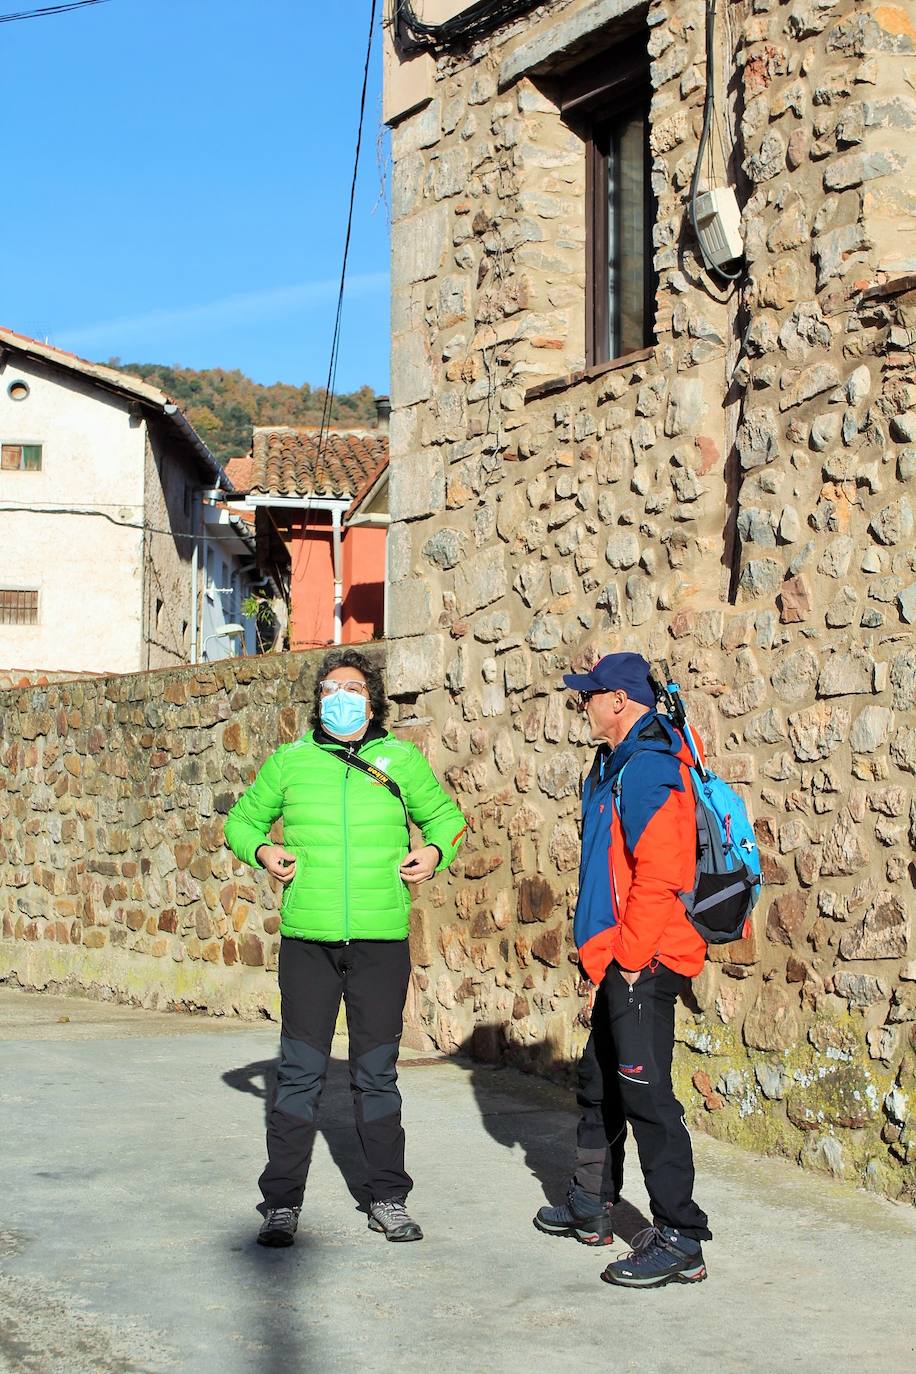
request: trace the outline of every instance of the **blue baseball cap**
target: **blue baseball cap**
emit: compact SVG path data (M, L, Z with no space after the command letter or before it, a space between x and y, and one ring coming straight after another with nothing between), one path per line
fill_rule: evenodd
M630 699L651 708L656 706L655 694L649 682L650 664L641 655L627 652L607 655L601 658L587 674L565 674L563 680L567 688L581 692L624 691Z

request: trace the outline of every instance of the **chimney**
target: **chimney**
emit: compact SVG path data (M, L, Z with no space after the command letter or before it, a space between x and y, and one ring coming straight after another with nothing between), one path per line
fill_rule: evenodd
M380 432L387 433L389 428L389 424L391 409L390 397L386 395L379 395L375 397L376 413L376 427Z

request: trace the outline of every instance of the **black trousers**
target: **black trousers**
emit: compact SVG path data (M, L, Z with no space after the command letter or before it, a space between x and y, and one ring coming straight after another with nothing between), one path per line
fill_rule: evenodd
M344 945L282 938L279 957L282 1027L276 1097L267 1126L268 1163L258 1183L268 1207L301 1205L315 1137L319 1102L326 1076L332 1039L341 999L345 1002L349 1041L349 1071L357 1129L368 1166L367 1186L374 1202L406 1195L413 1183L404 1168L405 1143L396 1068L410 969L408 941L354 941Z
M610 966L597 992L590 1036L579 1067L577 1099L581 1110L577 1133L576 1184L601 1202L617 1202L622 1184L625 1139L628 1124L633 1132L655 1222L699 1240L711 1238L706 1215L693 1200L694 1170L691 1142L671 1081L675 1003L686 979L661 964L643 970L631 989L615 963Z

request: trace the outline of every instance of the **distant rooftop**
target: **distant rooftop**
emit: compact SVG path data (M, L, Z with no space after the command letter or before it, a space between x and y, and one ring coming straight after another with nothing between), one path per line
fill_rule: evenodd
M235 474L242 475L241 466L232 468L233 480L240 490L279 496L320 496L351 500L369 488L383 472L388 462L389 448L387 432L365 429L334 430L326 432L319 446L319 428L298 428L274 426L254 428L249 486L240 485Z

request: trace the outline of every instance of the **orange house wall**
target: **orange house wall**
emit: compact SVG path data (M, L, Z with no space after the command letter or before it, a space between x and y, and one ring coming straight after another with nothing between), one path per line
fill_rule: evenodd
M330 522L317 521L313 515L308 524L277 519L277 528L290 555L291 579L290 649L294 651L333 644L334 636L334 601L333 546ZM385 528L355 527L345 531L342 540L342 643L362 643L381 636L384 628Z
M342 641L348 644L362 643L382 636L384 632L384 603L386 527L354 526L346 531L342 546L343 613Z

